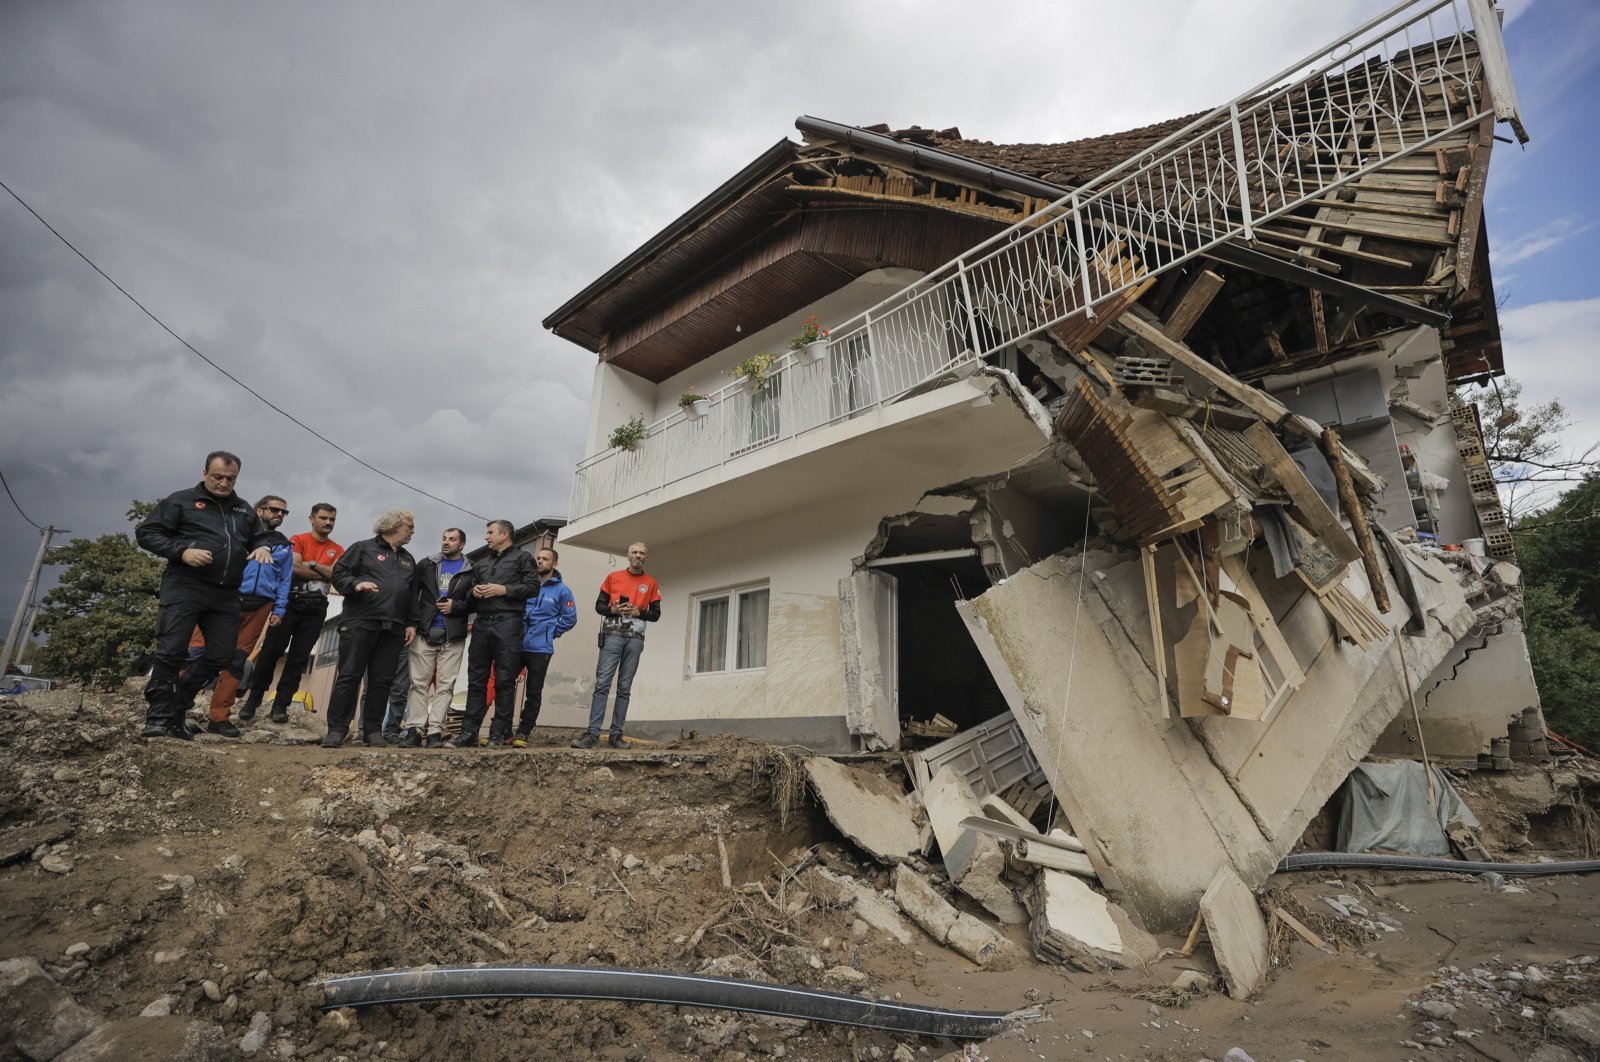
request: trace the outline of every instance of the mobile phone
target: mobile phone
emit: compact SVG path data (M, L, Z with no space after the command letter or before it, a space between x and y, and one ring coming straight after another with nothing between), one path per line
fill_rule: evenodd
M629 604L629 597L625 595L620 595L617 600L617 604L620 606L625 606Z

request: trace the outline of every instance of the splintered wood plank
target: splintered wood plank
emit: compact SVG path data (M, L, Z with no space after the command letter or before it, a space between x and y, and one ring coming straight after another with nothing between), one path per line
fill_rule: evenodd
M1224 285L1224 277L1209 269L1204 269L1194 277L1179 300L1177 305L1164 324L1162 330L1173 339L1181 341L1206 310Z
M1329 347L1325 308L1322 293L1313 289L1310 293L1311 307L1317 351L1324 354L1329 353Z
M1277 438L1265 424L1258 423L1245 430L1245 437L1261 457L1266 468L1285 490L1306 527L1329 546L1337 559L1346 564L1362 559L1362 553L1347 531L1313 487Z
M1173 718L1173 712L1166 686L1166 649L1161 620L1161 606L1155 561L1156 545L1147 545L1140 550L1148 608L1150 616L1154 669L1156 674L1158 695L1161 699L1164 718Z
M1348 512L1352 527L1374 598L1380 613L1388 613L1391 607L1381 568L1377 560L1376 549L1364 509L1356 493L1336 430L1330 426L1324 428L1324 453L1332 467L1341 503Z

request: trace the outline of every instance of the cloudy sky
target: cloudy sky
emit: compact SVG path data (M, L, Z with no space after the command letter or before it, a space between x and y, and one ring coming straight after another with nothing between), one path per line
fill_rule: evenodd
M792 128L800 113L856 124L959 126L964 135L997 141L1059 141L1133 127L1220 103L1386 6L1369 0L1145 0L1139 4L1004 3L979 8L940 0L806 3L276 2L272 4L14 0L0 4L0 179L183 338L272 401L371 464L471 512L523 521L566 513L569 473L580 452L593 357L540 328L546 314ZM419 514L418 547L432 549L443 526L463 524L476 542L482 522L380 477L294 426L186 350L0 192L0 468L28 516L87 537L121 529L126 506L196 483L205 451L226 447L244 456L241 493L287 495L290 532L303 530L310 502L329 499L341 509L340 541L359 539L383 507L404 504ZM1588 105L1600 87L1600 7L1589 0L1517 0L1506 33L1532 144L1495 151L1488 211L1510 367L1536 397L1563 396L1579 419L1575 437L1600 438L1600 377L1587 367L1600 320L1599 232L1588 196L1599 163ZM0 623L8 620L39 537L0 497Z

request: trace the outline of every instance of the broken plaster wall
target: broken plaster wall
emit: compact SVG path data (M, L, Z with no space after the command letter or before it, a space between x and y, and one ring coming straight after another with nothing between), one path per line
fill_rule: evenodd
M1263 882L1309 822L1406 701L1398 653L1392 638L1364 651L1335 640L1313 596L1304 593L1283 618L1286 633L1307 675L1304 685L1264 723L1218 718L1198 723L1167 717L1149 661L1153 653L1139 564L1132 554L1092 550L1082 556L1054 555L959 608L1071 823L1106 881L1115 882L1149 929L1181 929L1216 870L1230 861L1251 886ZM1431 672L1471 624L1472 611L1456 589L1428 620L1428 634L1408 639L1407 652L1414 682Z
M1490 753L1489 740L1506 736L1509 727L1525 707L1539 707L1538 693L1534 684L1521 621L1513 616L1496 630L1469 634L1419 687L1417 696L1423 741L1430 756L1475 760L1478 755ZM1375 753L1413 757L1420 754L1416 724L1407 710L1394 720L1374 748Z

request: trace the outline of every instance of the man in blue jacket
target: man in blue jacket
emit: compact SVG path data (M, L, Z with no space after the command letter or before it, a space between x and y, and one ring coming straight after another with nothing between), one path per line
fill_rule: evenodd
M542 689L553 653L555 639L573 628L578 620L574 596L555 567L559 556L555 549L545 548L536 551L534 560L540 583L536 593L528 598L524 611L524 632L522 642L522 662L527 672L524 702L520 719L510 743L515 747L525 747L542 706Z
M271 563L264 564L252 559L246 563L239 590L240 623L232 659L217 680L210 703L208 732L236 739L241 733L230 719L247 662L265 628L283 623L293 571L293 550L289 539L277 530L289 511L283 498L269 494L256 503L255 510L270 538ZM205 648L204 632L197 626L190 643L190 659L199 657Z
M207 456L201 483L166 497L136 529L136 541L144 549L168 561L160 592L155 660L145 692L148 707L143 737L193 738L183 719L196 694L228 664L235 647L240 617L237 592L248 560L271 564L270 534L252 507L233 492L240 468L240 458L221 450ZM183 670L189 638L198 625L206 643L205 653L191 666Z

